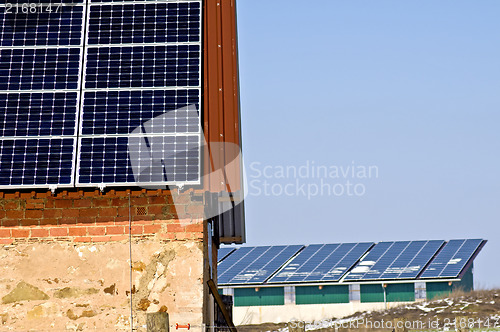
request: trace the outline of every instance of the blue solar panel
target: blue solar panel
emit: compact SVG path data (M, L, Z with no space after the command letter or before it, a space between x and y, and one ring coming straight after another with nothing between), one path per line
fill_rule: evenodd
M97 183L139 183L192 182L198 180L199 170L199 141L197 136L145 136L107 137L81 138L78 184Z
M237 249L235 248L230 248L224 247L219 249L218 250L218 262L220 262L223 260L233 252Z
M0 90L36 90L69 89L77 89L79 80L80 48L59 48L57 49L4 49L0 50Z
M398 242L382 242L377 244L352 270L346 277L345 280L369 280L392 279L415 279L425 266L431 259L442 245L445 241L400 241Z
M286 283L301 282L324 281L335 281L340 279L366 252L374 243L347 243L345 244L337 244L309 245L302 251L279 272L268 281L274 283L288 282Z
M83 6L69 6L59 7L59 5L53 5L50 12L46 6L41 12L39 6L34 9L38 11L36 14L30 13L26 14L22 12L17 13L15 8L8 10L5 6L0 12L0 46L79 46L82 42L82 38ZM49 5L49 1L45 1L44 6ZM14 3L9 0L8 3ZM28 0L23 2L27 4ZM28 3L35 3L31 1Z
M458 277L471 258L483 244L483 240L479 239L470 239L466 240L452 240L447 243L431 262L420 277L423 278L454 278Z
M86 89L113 88L133 88L156 87L196 87L200 85L200 45L176 45L174 46L140 46L110 47L88 48L86 72L85 77L85 85Z
M0 136L5 137L28 136L46 136L75 135L76 121L78 102L78 96L76 92L60 92L52 93L46 92L44 93L0 93Z
M90 7L90 26L88 44L116 44L139 43L157 43L200 42L201 16L200 2L191 2L189 3L162 3L120 4Z
M186 90L160 90L138 91L106 91L86 92L84 100L82 131L82 135L125 134L130 134L153 119L150 132L157 134L173 134L181 132L195 133L199 131L199 104L200 97L198 89Z
M29 185L33 186L51 184L71 184L72 180L72 171L74 139L67 138L63 139L4 139L0 140L0 186L23 185Z
M289 246L267 246L261 247L241 248L230 255L218 265L218 280L219 284L254 284L263 283L287 261L303 247L299 245L291 245Z
M57 4L62 3L62 4L70 7L74 5L74 4L83 3L83 0L28 0L30 1L22 0L9 0L8 3L15 4L21 4L30 3L41 4L39 3L46 4ZM131 1L137 1L135 0L128 0Z

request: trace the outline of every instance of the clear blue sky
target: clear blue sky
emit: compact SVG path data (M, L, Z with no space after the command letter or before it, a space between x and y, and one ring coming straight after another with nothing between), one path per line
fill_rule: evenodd
M484 238L490 240L475 262L476 285L480 287L500 287L500 86L500 0L464 1L424 1L238 0L239 45L240 55L243 150L248 180L252 182L246 202L247 245L328 243L341 242L470 238ZM275 173L282 167L298 168L308 164L328 167L375 166L379 173L369 178L361 176L304 178L292 173L286 178ZM336 185L337 195L317 194L308 199L299 185L311 185L310 195L322 181L331 188ZM358 195L347 195L347 181L358 186ZM266 194L264 181L275 190Z

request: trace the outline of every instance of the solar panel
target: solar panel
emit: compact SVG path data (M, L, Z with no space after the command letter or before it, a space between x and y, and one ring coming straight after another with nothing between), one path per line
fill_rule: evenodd
M219 249L218 250L218 262L220 262L223 260L233 252L237 249L236 248L232 248L224 247Z
M68 138L62 139L4 139L0 140L0 186L14 186L29 185L34 186L50 184L71 184L74 144L74 139Z
M28 92L26 93L0 93L0 136L5 137L28 136L57 136L66 135L70 136L75 135L76 119L78 103L78 96L76 92L50 92L38 93Z
M99 91L86 93L84 102L82 120L82 135L109 135L120 134L127 135L143 125L148 126L147 122L154 118L151 124L154 128L148 131L153 133L172 134L179 132L198 133L199 129L199 116L197 108L188 106L199 103L199 92L195 89L187 90L111 91Z
M200 45L178 45L174 46L140 46L110 47L88 48L85 81L85 89L120 88L175 87L195 87L200 85Z
M2 24L0 27L0 46L67 46L71 45L78 46L81 44L83 15L83 6L76 6L70 10L66 8L60 8L55 5L50 12L46 10L36 13L37 14L18 12L16 8L6 9L0 13L0 21ZM28 3L26 0L19 3ZM8 0L11 4L16 2ZM33 0L29 3L35 3ZM49 3L49 1L44 2Z
M346 243L344 244L309 245L298 255L273 277L269 281L270 283L295 282L330 281L337 281L360 259L374 243Z
M114 184L127 183L131 184L148 183L183 182L183 183L194 182L198 179L199 169L199 142L197 136L146 136L140 137L134 136L122 137L102 137L82 138L80 144L79 177L79 184L102 183Z
M419 278L454 278L458 277L466 265L483 243L483 240L479 239L468 239L466 240L450 240L436 256L422 274Z
M78 89L80 57L80 49L76 48L42 49L33 49L23 48L21 49L2 49L0 52L0 90L38 90L71 89Z
M432 258L443 244L445 242L433 240L431 241L412 241L382 242L378 243L352 270L345 278L345 280L369 280L400 279L415 279L425 266Z
M287 261L300 250L304 246L298 245L291 245L287 246L274 246L252 247L240 248L231 254L218 265L218 278L219 284L252 284L263 283Z
M43 0L14 0L0 6L0 121L0 143L2 150L0 172L0 187L33 186L37 187L163 184L200 184L200 160L201 126L200 116L201 94L201 0L151 0L138 2L123 0L117 1L65 0L54 3ZM30 154L46 152L47 147L51 152L43 156ZM22 9L28 3L28 10Z
M90 44L114 44L137 43L161 43L200 42L200 26L199 22L200 12L199 4L194 2L178 3L160 3L134 4L90 6L90 23L88 35Z

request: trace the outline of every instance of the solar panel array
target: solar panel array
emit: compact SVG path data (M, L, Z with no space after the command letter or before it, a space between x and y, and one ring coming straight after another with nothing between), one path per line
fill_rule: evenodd
M387 242L378 243L353 269L345 278L345 280L362 280L385 279L409 279L416 278L418 275L437 252L444 242L442 241L433 240L431 241L409 241Z
M302 282L325 281L337 281L362 257L374 243L345 243L343 244L334 244L312 245L307 247L285 267L269 281L274 283L281 282Z
M0 187L29 187L164 184L198 184L200 180L200 151L201 129L200 117L201 93L201 0L153 0L142 2L126 1L66 0L55 3L48 1L15 1L0 5Z
M458 277L468 262L478 250L484 241L480 239L466 239L462 240L453 240L449 241L432 261L422 275L421 278L454 278Z
M452 240L448 242L439 240L419 241L406 241L371 243L358 243L326 244L302 246L276 246L229 248L219 249L218 280L220 285L259 284L263 283L270 284L321 282L344 282L383 280L417 280L421 278L458 278L466 266L482 247L486 241L475 239L470 240Z
M23 12L21 1L12 1L16 6L4 4L0 8L0 187L7 187L42 187L52 185L73 185L74 167L76 151L76 134L80 97L80 73L83 56L83 23L85 7L81 3L55 10L39 12L35 7L35 13Z
M223 260L218 266L218 282L221 284L244 284L261 283L265 281L283 265L287 261L300 250L304 246L298 245L291 245L289 246L275 246L253 247L246 247L238 249Z

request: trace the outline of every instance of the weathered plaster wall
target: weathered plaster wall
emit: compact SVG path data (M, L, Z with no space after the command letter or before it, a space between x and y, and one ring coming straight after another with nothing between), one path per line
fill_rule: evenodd
M0 247L0 258L2 262L0 269L0 330L25 331L88 330L113 331L130 329L130 288L129 245L127 241L95 243L49 242L11 244ZM171 329L175 330L175 323L185 324L190 323L194 331L199 330L203 319L203 298L206 293L204 279L204 250L202 241L174 241L166 242L153 239L135 239L132 246L133 262L133 279L132 297L135 325L144 331L146 312L168 311Z

